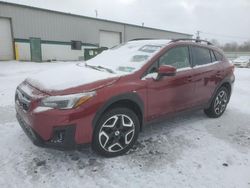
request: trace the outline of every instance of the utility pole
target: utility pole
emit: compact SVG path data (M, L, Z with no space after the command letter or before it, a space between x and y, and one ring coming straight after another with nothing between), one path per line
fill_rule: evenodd
M142 22L142 27L144 27L144 22Z
M200 35L201 31L198 30L196 33L196 39L199 40L200 40Z
M99 11L95 10L96 19L98 16L98 12Z

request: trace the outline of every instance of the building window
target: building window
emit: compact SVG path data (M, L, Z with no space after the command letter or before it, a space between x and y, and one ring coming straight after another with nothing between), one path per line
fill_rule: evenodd
M71 41L71 49L74 50L81 50L82 48L81 49L82 43L81 41Z

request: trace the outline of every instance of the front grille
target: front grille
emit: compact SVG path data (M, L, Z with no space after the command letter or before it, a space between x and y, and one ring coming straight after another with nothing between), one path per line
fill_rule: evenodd
M24 111L28 111L30 107L31 99L29 96L20 89L17 89L16 92L15 97L15 101L22 107Z

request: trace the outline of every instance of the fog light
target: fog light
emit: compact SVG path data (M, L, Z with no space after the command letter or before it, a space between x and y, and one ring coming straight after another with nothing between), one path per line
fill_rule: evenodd
M65 130L56 130L54 133L53 137L50 141L50 142L59 144L63 143L65 136Z

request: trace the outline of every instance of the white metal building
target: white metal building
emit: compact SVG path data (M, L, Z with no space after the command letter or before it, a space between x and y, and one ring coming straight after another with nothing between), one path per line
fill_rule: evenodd
M44 9L4 2L0 2L0 60L9 60L16 59L29 61L68 60L77 60L83 58L85 48L107 47L111 47L130 40L138 38L161 38L165 39L186 38L191 38L193 35L169 31L123 23L88 17Z

